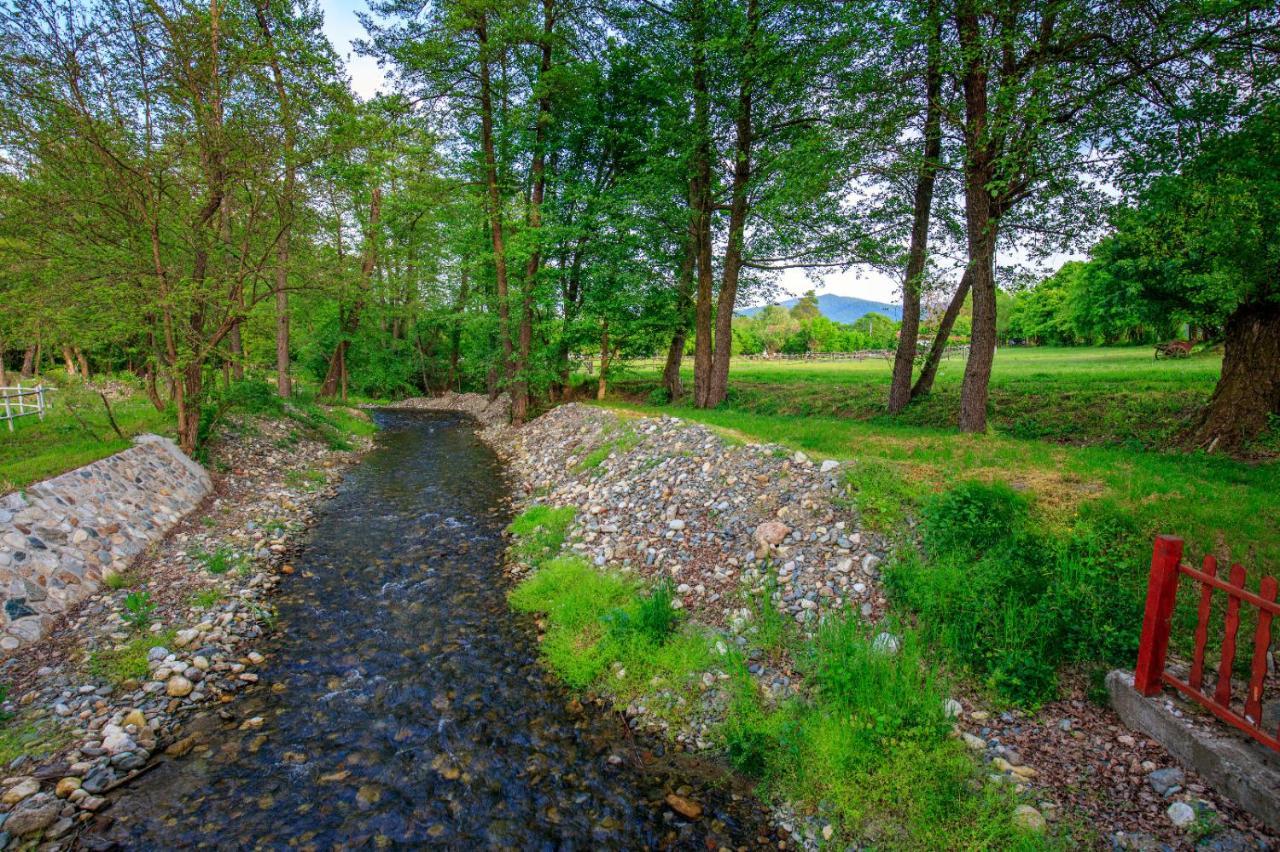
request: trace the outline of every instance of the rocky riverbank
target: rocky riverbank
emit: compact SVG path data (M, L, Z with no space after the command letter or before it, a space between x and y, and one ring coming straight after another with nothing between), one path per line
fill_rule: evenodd
M673 584L679 606L694 620L718 630L748 654L748 668L762 692L776 700L806 689L787 656L765 655L755 650L756 614L743 601L767 599L804 634L826 614L853 610L875 623L889 606L880 582L880 567L889 556L890 542L862 527L850 499L846 468L834 461L816 461L782 447L740 444L706 428L670 418L633 417L598 408L571 404L555 408L517 431L490 422L484 430L507 455L518 478L517 504L575 508L565 548L602 567ZM1160 746L1126 729L1109 709L1084 700L1084 685L1074 685L1068 697L1037 712L999 711L970 689L945 702L960 737L981 762L990 783L1013 786L1024 801L1014 818L1037 831L1060 819L1089 827L1106 846L1141 849L1176 848L1264 849L1271 840L1260 824L1178 767ZM713 730L723 716L722 672L707 672L699 708L684 714L685 724L665 733L691 751L716 748ZM636 700L621 702L634 727L669 729L669 722ZM827 829L820 821L781 814L783 824L813 842ZM507 569L518 580L530 567L514 558ZM893 648L898 638L884 631L877 640ZM446 404L466 411L457 397Z
M110 822L110 794L154 766L161 755L180 756L205 747L187 723L201 710L234 720L236 694L260 682L256 669L266 659L258 648L273 626L271 595L281 573L290 573L289 551L310 521L314 505L326 496L358 450L339 451L322 441L299 437L294 422L257 419L229 425L208 449L214 491L192 514L107 583L107 587L68 610L45 638L0 665L0 682L8 688L3 710L9 717L0 740L6 776L0 783L0 849L16 839L38 838L59 845L68 843L79 826L90 821ZM249 717L239 722L248 729L263 722Z

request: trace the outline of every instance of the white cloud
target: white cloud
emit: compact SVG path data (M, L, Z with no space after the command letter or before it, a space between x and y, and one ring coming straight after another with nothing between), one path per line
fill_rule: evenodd
M362 98L367 99L378 93L385 85L384 71L378 65L377 60L371 57L358 55L354 50L353 41L366 37L366 33L356 16L356 10L368 11L363 0L321 0L324 14L324 32L345 64L352 81L353 90Z

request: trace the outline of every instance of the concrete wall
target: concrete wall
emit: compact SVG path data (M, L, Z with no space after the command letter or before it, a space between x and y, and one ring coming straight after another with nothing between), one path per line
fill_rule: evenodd
M104 573L124 570L138 553L169 530L210 492L212 485L207 473L178 449L172 441L152 434L135 438L135 446L114 455L0 498L0 600L2 605L0 649L7 653L42 636L64 610L99 589Z

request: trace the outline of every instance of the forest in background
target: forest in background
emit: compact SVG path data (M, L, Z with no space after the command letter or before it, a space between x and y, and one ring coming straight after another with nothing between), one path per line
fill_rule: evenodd
M1085 311L1099 328L1153 328L1185 323L1219 331L1226 345L1221 382L1184 444L1230 450L1261 430L1280 408L1280 229L1278 225L1280 16L1269 3L1168 0L1138 5L1059 0L926 0L846 3L703 0L371 2L362 50L382 60L392 77L384 95L356 98L314 3L285 0L6 0L0 9L0 342L7 368L28 373L55 357L77 372L129 370L144 378L153 406L176 411L178 439L190 451L199 439L201 409L220 382L270 372L283 396L297 376L317 382L322 397L462 389L511 392L515 420L570 391L573 356L592 353L605 373L623 357L664 355L666 393L714 408L727 395L734 307L769 291L783 269L879 268L903 281L904 314L887 408L895 413L929 391L937 359L917 359L921 299L947 305L931 337L938 353L967 300L972 344L955 422L967 432L985 429L1001 285L1015 291L1027 271L996 261L1092 247ZM694 388L683 388L679 367L691 347Z

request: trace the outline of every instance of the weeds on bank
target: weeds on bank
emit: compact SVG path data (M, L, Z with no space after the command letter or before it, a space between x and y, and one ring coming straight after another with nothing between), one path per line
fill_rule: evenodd
M48 718L24 721L20 719L6 720L0 730L0 766L7 766L20 756L25 756L29 759L37 760L55 752L71 741L74 735L54 721Z
M237 552L228 546L220 546L211 552L201 548L196 548L189 552L189 557L213 575L222 575L233 569L242 576L248 574L251 570L251 564L249 558L246 554Z
M170 630L158 634L138 636L117 648L97 648L89 654L88 669L91 674L114 685L118 685L130 680L140 680L146 677L149 671L147 654L154 647L169 647L176 636L176 631Z
M754 689L738 690L721 731L726 752L737 769L760 780L765 793L816 808L816 817L832 827L839 839L889 849L944 848L1041 848L1046 841L1015 828L1010 817L1017 800L1009 789L982 783L976 762L961 744L948 736L951 725L945 714L946 686L923 657L922 642L910 631L900 631L896 652L876 644L874 630L852 613L830 617L796 655L811 692L774 708L765 704Z
M216 588L207 588L195 593L191 598L191 605L196 608L204 610L210 609L218 605L221 601L225 599L225 594L220 590Z
M589 453L575 465L574 472L580 473L597 468L601 464L613 453L624 454L637 445L640 441L640 436L628 426L622 426L615 437L611 438Z
M552 507L537 503L524 510L509 525L508 530L514 537L513 551L520 560L533 565L558 553L563 545L569 526L577 513L573 507Z
M130 592L124 599L124 612L120 615L127 625L138 631L145 631L151 624L156 605L151 599L149 593L144 590Z
M548 667L573 688L600 688L622 702L643 701L650 714L678 725L690 720L709 689L728 707L718 737L735 768L760 780L765 792L816 810L841 838L888 848L968 847L1039 848L1042 840L1019 831L1010 820L1015 801L1011 790L982 785L976 764L964 747L947 736L951 725L943 710L946 687L923 661L920 642L913 633L903 632L895 654L876 648L870 629L852 615L825 623L811 642L801 644L788 620L771 602L777 581L767 572L764 594L753 600L752 641L776 655L792 647L813 694L776 706L765 702L741 652L709 631L681 621L669 581L647 588L618 573L599 570L580 557L557 555L559 546L548 548L546 507L533 507L514 521L515 547L547 554L508 596L512 608L545 616L541 653ZM534 547L526 536L540 539Z

